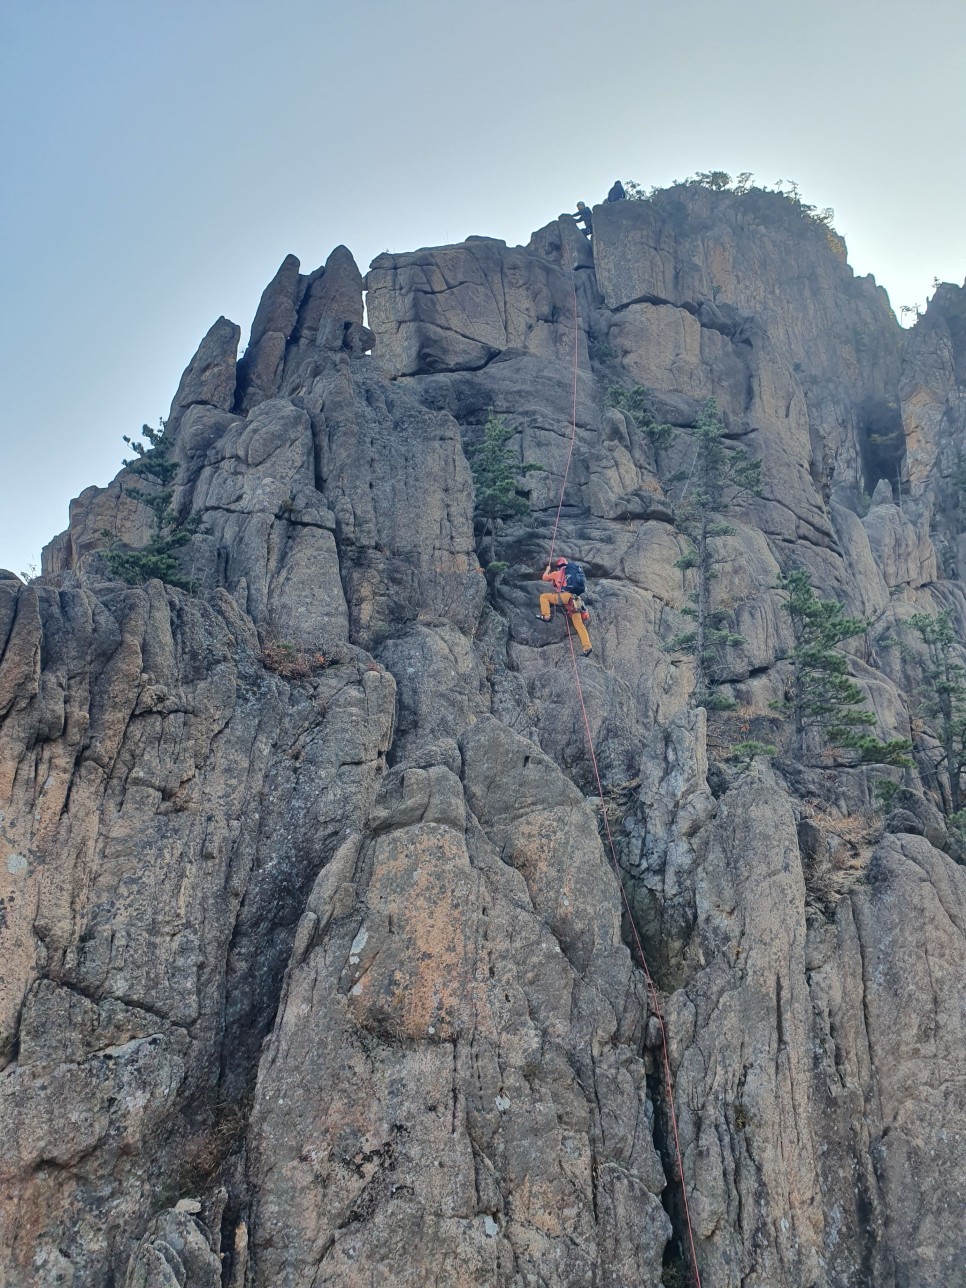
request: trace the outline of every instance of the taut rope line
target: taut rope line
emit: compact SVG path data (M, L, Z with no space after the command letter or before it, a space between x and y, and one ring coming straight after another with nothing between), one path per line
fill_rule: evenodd
M658 993L648 965L622 877L609 821L602 783L580 679L569 616L565 613L568 638L575 679L600 801L602 814L612 865L646 982L651 1007L659 1023L661 1038L662 1062L667 1091L668 1110L671 1122L675 1154L691 1257L691 1268L696 1288L702 1288L687 1193L674 1100L674 1092L665 1021L660 1007ZM578 309L573 266L570 270L574 309L573 389L571 438L561 485L548 562L551 563L559 526L565 490L573 455L576 433L576 423L579 339Z

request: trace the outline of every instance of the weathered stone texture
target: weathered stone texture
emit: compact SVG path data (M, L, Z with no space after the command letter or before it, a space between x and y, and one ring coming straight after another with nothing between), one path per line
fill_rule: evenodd
M684 186L649 200L596 208L592 243L562 216L513 249L491 238L377 258L365 283L345 246L307 275L289 255L265 291L239 364L235 324L218 320L185 373L171 409L176 513L202 522L179 556L198 593L111 581L99 554L110 535L138 547L153 520L126 474L80 495L35 584L0 576L0 1134L0 1283L193 1288L372 1284L623 1285L679 1282L684 1183L703 1281L718 1288L950 1288L966 1257L960 1215L966 1179L966 883L934 767L938 744L921 719L922 654L909 634L912 615L947 608L966 639L960 468L966 440L964 291L946 284L905 337L871 279L854 279L837 242L777 194L719 194ZM881 737L917 732L917 754L886 816L872 814L867 769L725 760L732 743L749 737L789 747L780 716L792 641L778 577L795 565L872 626L847 647ZM693 461L689 434L707 397L716 398L729 439L762 460L762 491L731 514L715 588L740 639L721 654L721 679L734 713L693 707L694 658L675 648L693 590L671 477ZM497 532L498 573L480 568L470 460L491 412L510 424L533 517ZM587 568L594 655L574 657L565 622L533 620L550 544ZM683 1166L679 1178L660 1063L660 1031L628 948L631 908L663 1001ZM647 384L655 417L675 431L661 447L606 399L613 382ZM625 881L623 896L599 834L601 790Z
M13 1283L27 1282L37 1257L64 1246L81 1281L101 1282L109 1264L123 1266L125 1244L139 1234L139 1216L177 1178L204 1178L218 1162L218 1067L270 1024L301 901L341 830L345 808L365 808L393 727L393 686L389 677L348 660L296 690L260 666L254 628L222 590L209 606L155 584L96 598L84 590L0 589L17 600L0 672L8 687L2 733L4 969L0 1133L11 1144L2 1162L5 1199L0 1214ZM246 913L268 870L287 874L260 908L253 950ZM244 1005L245 1028L234 1026L224 1004L228 968ZM115 1194L109 1213L96 1197L106 1191Z
M388 776L370 817L371 841L352 840L320 879L303 920L278 1027L263 1065L254 1111L257 1200L253 1231L256 1283L361 1283L374 1274L399 1283L548 1281L658 1284L665 1217L655 1196L664 1183L649 1138L643 1067L635 1051L643 1010L620 938L617 892L584 801L553 764L494 720L476 723L463 740L464 785L450 769L399 769ZM578 859L564 881L548 856L565 840Z
M231 410L235 397L237 352L240 335L240 327L221 316L209 330L184 373L172 403L166 425L174 436L186 411L194 405L201 404L225 410Z

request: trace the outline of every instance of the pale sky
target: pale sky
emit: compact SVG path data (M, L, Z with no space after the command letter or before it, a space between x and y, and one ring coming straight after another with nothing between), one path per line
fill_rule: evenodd
M962 0L604 0L498 0L471 4L447 0L0 0L0 235L3 302L0 343L0 565L19 571L39 562L40 546L66 526L68 501L87 485L107 483L125 451L120 438L165 415L180 376L206 329L222 313L241 325L243 344L261 291L289 251L310 271L342 242L364 270L373 256L485 234L516 244L575 203L600 201L615 178L662 185L700 170L752 171L764 183L793 178L806 201L834 208L856 273L874 273L895 306L926 301L934 277L962 284L965 274L966 6Z

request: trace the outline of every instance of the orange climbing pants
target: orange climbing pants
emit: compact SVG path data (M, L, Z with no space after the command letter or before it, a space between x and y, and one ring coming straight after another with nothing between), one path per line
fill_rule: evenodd
M584 650L591 649L591 642L586 628L579 612L569 612L569 606L572 596L569 592L556 593L543 593L540 597L540 615L549 619L552 605L560 604L568 613L569 619L577 633L579 639Z

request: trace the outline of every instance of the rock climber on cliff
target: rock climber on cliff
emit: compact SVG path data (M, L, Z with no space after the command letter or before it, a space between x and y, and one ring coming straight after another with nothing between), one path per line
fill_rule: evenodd
M587 207L583 201L577 201L577 211L573 218L589 240L592 234L592 215L591 210Z
M626 199L626 192L620 180L616 180L607 194L606 201L612 203Z
M554 571L548 563L541 580L554 584L555 592L546 592L540 595L540 611L535 615L541 620L547 622L551 620L553 606L558 604L562 606L579 637L585 657L592 653L592 646L585 624L590 617L580 598L585 586L584 574L578 563L564 558L558 558Z

